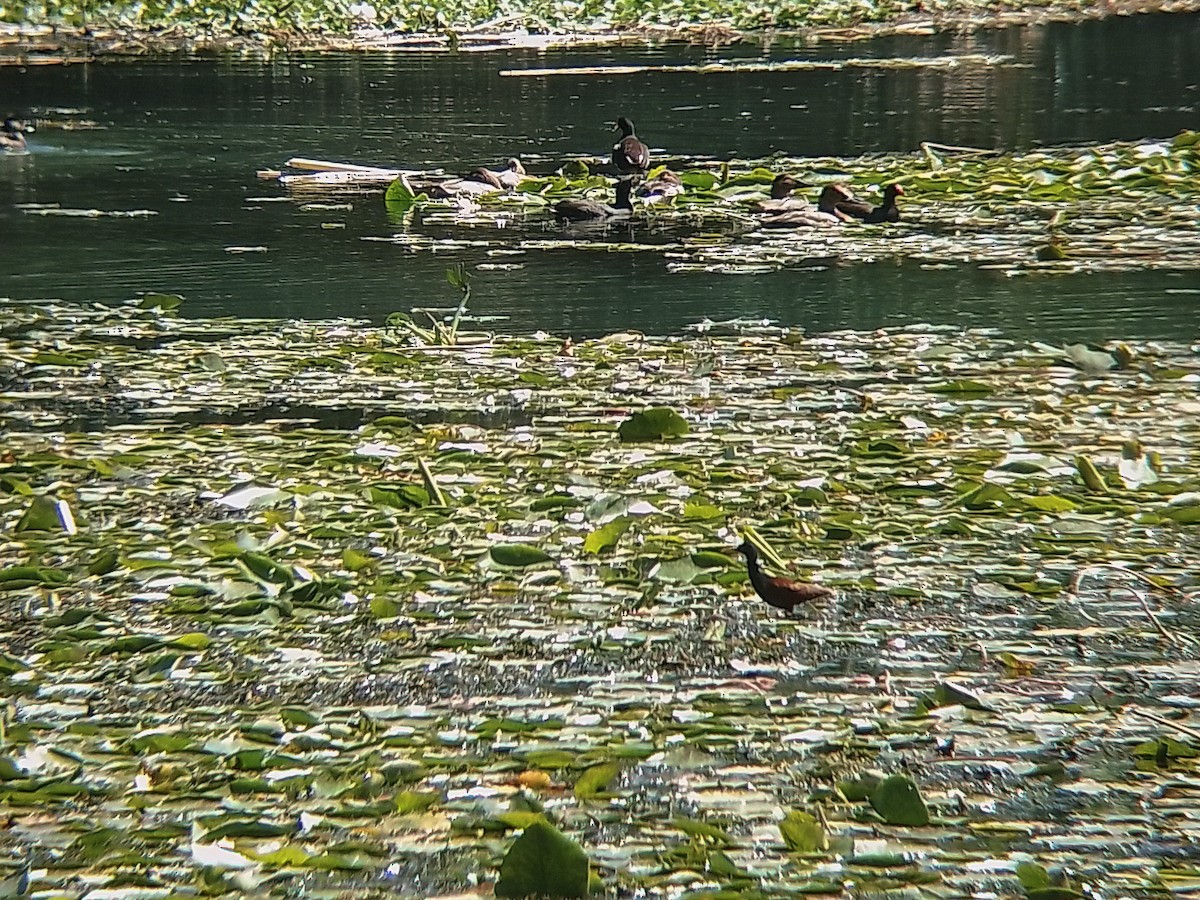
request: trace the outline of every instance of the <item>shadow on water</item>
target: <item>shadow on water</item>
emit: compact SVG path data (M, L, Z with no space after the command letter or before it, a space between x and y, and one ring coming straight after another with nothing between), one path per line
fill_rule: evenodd
M53 120L58 109L76 109L105 127L82 132L39 128L27 157L0 158L0 224L6 264L0 296L115 301L144 289L184 293L193 314L301 317L364 316L380 322L392 311L445 303L444 268L454 261L511 267L477 270L474 313L507 316L503 330L553 329L582 337L618 328L670 333L706 317L761 315L813 329L872 328L920 320L986 326L1050 340L1167 337L1197 323L1185 276L1167 272L1013 280L971 268L937 272L888 264L736 276L670 273L661 254L519 252L525 230L459 229L458 237L495 244L432 252L361 240L396 233L377 194L299 206L253 173L295 155L460 170L520 154L534 171L549 171L570 154L605 154L612 141L604 121L629 114L656 151L720 158L914 151L922 140L1006 148L1169 135L1196 124L1200 95L1192 59L1200 40L1200 15L1123 17L1091 22L885 38L847 45L791 42L715 49L673 44L645 48L451 55L424 53L301 55L258 61L226 57L193 61L166 59L0 71L0 91L14 108ZM985 67L865 69L710 74L645 72L608 76L500 77L501 69L586 65L942 55L948 53L1007 54L1013 63ZM30 214L17 204L49 204L106 211L150 210L150 217L73 219ZM669 239L636 232L638 242Z
M433 425L469 425L488 430L508 430L533 424L534 413L515 407L481 410L462 410L392 407L386 408L354 406L335 407L306 404L271 403L229 409L197 410L163 413L124 403L118 397L57 403L42 407L56 417L47 430L78 432L105 432L119 426L142 425L223 426L236 427L272 422L280 432L310 429L352 431L384 418L405 420L417 427Z

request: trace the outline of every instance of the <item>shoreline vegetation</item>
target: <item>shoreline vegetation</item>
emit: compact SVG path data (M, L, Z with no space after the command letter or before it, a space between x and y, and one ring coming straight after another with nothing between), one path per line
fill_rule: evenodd
M82 63L98 57L163 53L403 50L477 50L679 40L717 45L747 41L769 42L799 33L812 40L850 41L892 33L933 33L941 30L1088 20L1113 15L1200 12L1200 0L1031 0L790 0L768 4L752 0L715 4L707 0L618 0L613 4L590 0L446 0L442 4L347 2L328 0L248 4L226 0L209 3L64 3L37 0L20 4L0 4L0 66Z

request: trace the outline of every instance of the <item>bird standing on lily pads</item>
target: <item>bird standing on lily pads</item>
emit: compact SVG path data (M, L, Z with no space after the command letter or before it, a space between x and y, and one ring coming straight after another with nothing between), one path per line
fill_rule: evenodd
M834 592L830 589L823 586L781 577L771 577L766 575L760 567L758 548L748 540L744 540L736 549L746 557L749 579L757 595L771 606L790 612L797 606L832 596Z
M631 175L646 174L650 165L650 152L648 146L636 136L632 121L623 116L618 119L614 130L620 130L623 136L613 147L612 161L621 175Z

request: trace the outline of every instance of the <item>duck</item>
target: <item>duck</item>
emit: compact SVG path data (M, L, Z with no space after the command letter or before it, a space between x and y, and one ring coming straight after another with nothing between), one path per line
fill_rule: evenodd
M4 121L3 127L0 131L0 150L11 153L19 153L28 151L25 133L34 131L33 127L10 115Z
M854 198L845 184L829 184L822 189L816 209L806 206L769 215L761 221L762 227L773 228L829 227L840 226L846 219L845 214L839 214L837 207L839 203Z
M827 587L780 577L770 577L763 572L759 564L759 550L748 540L744 540L735 550L745 556L749 578L755 593L770 606L790 612L797 606L832 596L834 592Z
M650 167L650 152L648 147L636 136L633 123L626 116L618 117L614 131L619 130L623 136L614 146L612 156L613 163L621 174L626 175L644 174Z
M601 202L584 198L570 198L559 201L554 208L556 219L577 222L627 218L631 216L633 209L631 199L632 184L628 178L617 181L615 204L611 206Z
M505 168L500 170L491 170L485 167L479 167L466 176L467 179L495 186L499 189L513 189L528 175L520 160L514 157L508 160Z
M886 222L899 222L900 214L895 199L905 193L900 185L892 183L885 187L883 197L883 203L879 206L872 207L868 202L853 198L837 203L837 210L845 215L862 220L867 224L878 224Z
M637 191L637 196L641 198L647 203L657 203L686 192L680 175L666 168L658 175L642 184Z
M751 205L751 212L775 214L787 211L809 209L812 205L803 198L791 196L792 191L804 185L790 174L781 174L775 178L771 185L769 199L757 201Z
M467 175L467 181L477 181L485 185L491 185L499 190L510 190L520 184L526 177L526 171L518 158L514 156L505 164L504 168L495 170L482 166Z

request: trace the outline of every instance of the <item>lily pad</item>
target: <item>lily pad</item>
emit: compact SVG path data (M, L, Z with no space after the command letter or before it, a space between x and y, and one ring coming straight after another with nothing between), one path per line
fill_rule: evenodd
M500 877L495 886L495 896L507 898L541 897L552 898L580 898L589 894L589 865L587 857L579 846L543 819L530 824L510 847L500 867Z

